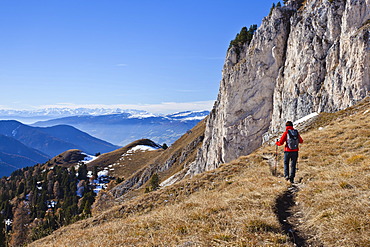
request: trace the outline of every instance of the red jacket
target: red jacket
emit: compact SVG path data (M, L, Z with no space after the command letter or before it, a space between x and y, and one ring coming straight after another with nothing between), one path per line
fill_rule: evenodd
M288 130L292 130L295 129L291 126L286 126L286 130L281 137L280 140L276 142L276 145L281 146L287 141ZM284 150L285 151L290 152L299 151L299 149L290 149L287 145L286 143ZM303 143L303 140L299 134L298 132L299 143Z

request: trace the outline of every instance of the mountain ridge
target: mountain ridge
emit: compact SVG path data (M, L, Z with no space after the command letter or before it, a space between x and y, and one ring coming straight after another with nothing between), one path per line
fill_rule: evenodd
M0 123L0 128L1 146L4 150L0 159L5 159L9 162L3 162L8 165L19 168L45 162L52 157L57 155L69 149L80 149L91 154L107 152L119 148L119 147L91 136L71 126L57 126L44 128L40 127L33 127L26 125L14 120L2 120ZM2 176L10 173L0 173ZM12 169L7 169L8 172Z
M26 166L31 166L36 164L45 162L49 159L48 155L44 154L37 150L29 147L14 139L0 134L0 165L1 169L0 176L8 175L15 170L20 169Z
M133 115L129 113L115 114L92 116L74 116L34 123L32 126L36 126L43 127L61 124L65 124L73 126L92 135L97 137L119 145L124 146L138 139L147 138L159 143L165 143L169 145L176 141L180 137L208 115L209 111L185 111L162 116L144 115Z

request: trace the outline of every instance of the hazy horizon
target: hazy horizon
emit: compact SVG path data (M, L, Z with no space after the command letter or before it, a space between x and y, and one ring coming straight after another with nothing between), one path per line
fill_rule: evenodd
M195 1L177 2L165 0L159 2L146 0L138 2L113 0L108 2L88 1L51 1L21 0L0 2L0 29L2 36L0 43L0 81L2 89L0 95L0 107L6 109L35 109L50 106L56 107L90 105L102 105L106 107L123 105L155 112L167 112L187 110L210 109L216 99L222 74L222 68L229 43L243 27L255 24L260 25L263 17L267 16L274 1L268 0L250 2L246 1Z

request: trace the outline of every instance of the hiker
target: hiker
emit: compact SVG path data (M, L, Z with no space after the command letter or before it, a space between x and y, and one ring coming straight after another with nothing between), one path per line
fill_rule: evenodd
M298 152L299 150L298 145L299 143L303 143L303 140L299 134L298 131L293 128L293 124L291 121L287 121L286 124L286 130L283 134L280 139L276 141L276 145L281 146L285 143L286 143L284 151L284 176L286 180L290 180L291 183L294 183L294 179L296 170L296 166L298 157ZM289 165L290 162L290 167Z

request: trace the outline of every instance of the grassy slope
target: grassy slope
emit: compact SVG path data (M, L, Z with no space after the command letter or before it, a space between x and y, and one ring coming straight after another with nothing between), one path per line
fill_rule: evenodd
M158 150L156 156L148 157L149 153L154 153L156 151L142 152L136 153L135 156L130 156L131 160L122 167L123 172L129 167L136 167L136 170L130 175L132 176L125 177L125 181L115 187L111 192L116 195L119 194L119 201L138 196L143 193L148 185L150 177L156 172L159 176L161 182L162 182L176 174L183 178L187 170L183 168L189 167L189 165L195 158L196 154L202 143L205 127L205 120L200 122L187 133L180 138L166 150ZM99 204L93 211L105 210L105 207L101 208L101 202L100 197L98 198ZM121 191L127 187L131 188L122 195ZM115 173L120 172L116 168ZM109 199L104 197L103 200ZM113 196L108 198L113 199ZM112 205L109 202L108 205ZM139 187L137 186L143 184ZM120 163L122 165L121 160Z
M46 161L45 168L49 168L56 165L66 167L72 167L78 165L78 163L86 157L87 156L81 153L83 152L77 149L70 149L72 150L68 150L54 157L47 162Z
M301 205L304 215L301 230L314 232L325 246L370 246L370 217L369 212L370 204L370 102L369 96L364 102L350 109L333 114L325 114L315 125L322 130L309 131L305 136L306 145L302 148L300 166L300 174L303 178L302 188L297 197L297 201ZM327 122L334 118L333 122Z
M154 151L138 151L128 154L127 153L128 150L137 145L149 145L147 139L143 139L133 142L126 146L111 152L100 155L97 159L87 164L89 169L95 166L98 166L100 170L111 165L115 169L109 172L111 176L124 178L126 180L141 170L145 170L149 166L155 164L162 167L169 159L173 159L174 161L172 165L169 169L158 172L162 181L163 181L181 170L195 159L197 148L201 146L201 141L194 147L187 148L187 145L191 145L198 137L204 134L205 124L204 120L197 124L190 132L185 134L180 138L166 150L161 149ZM182 159L180 156L184 154L184 150L188 151L187 156Z
M133 142L121 148L108 153L102 154L95 160L88 163L88 168L91 169L95 166L98 166L100 170L111 165L114 170L110 171L110 175L116 177L122 177L126 179L130 176L136 171L146 165L146 161L150 160L159 155L164 150L160 150L145 152L138 151L123 157L122 155L126 154L130 149L138 145L150 145L150 141L146 139L142 139Z
M224 165L217 169L154 192L137 197L97 216L60 229L53 234L32 244L31 246L72 246L77 244L81 246L174 246L178 245L189 246L292 246L287 237L283 235L275 213L276 198L287 190L290 185L281 178L272 176L270 166L262 157L274 152L275 146L265 146L250 155ZM369 204L370 116L369 98L359 106L333 114L322 114L307 133L301 133L305 141L301 148L297 180L301 180L296 197L296 210L301 212L299 230L315 237L315 241L327 246L370 246ZM282 171L282 161L278 170Z

